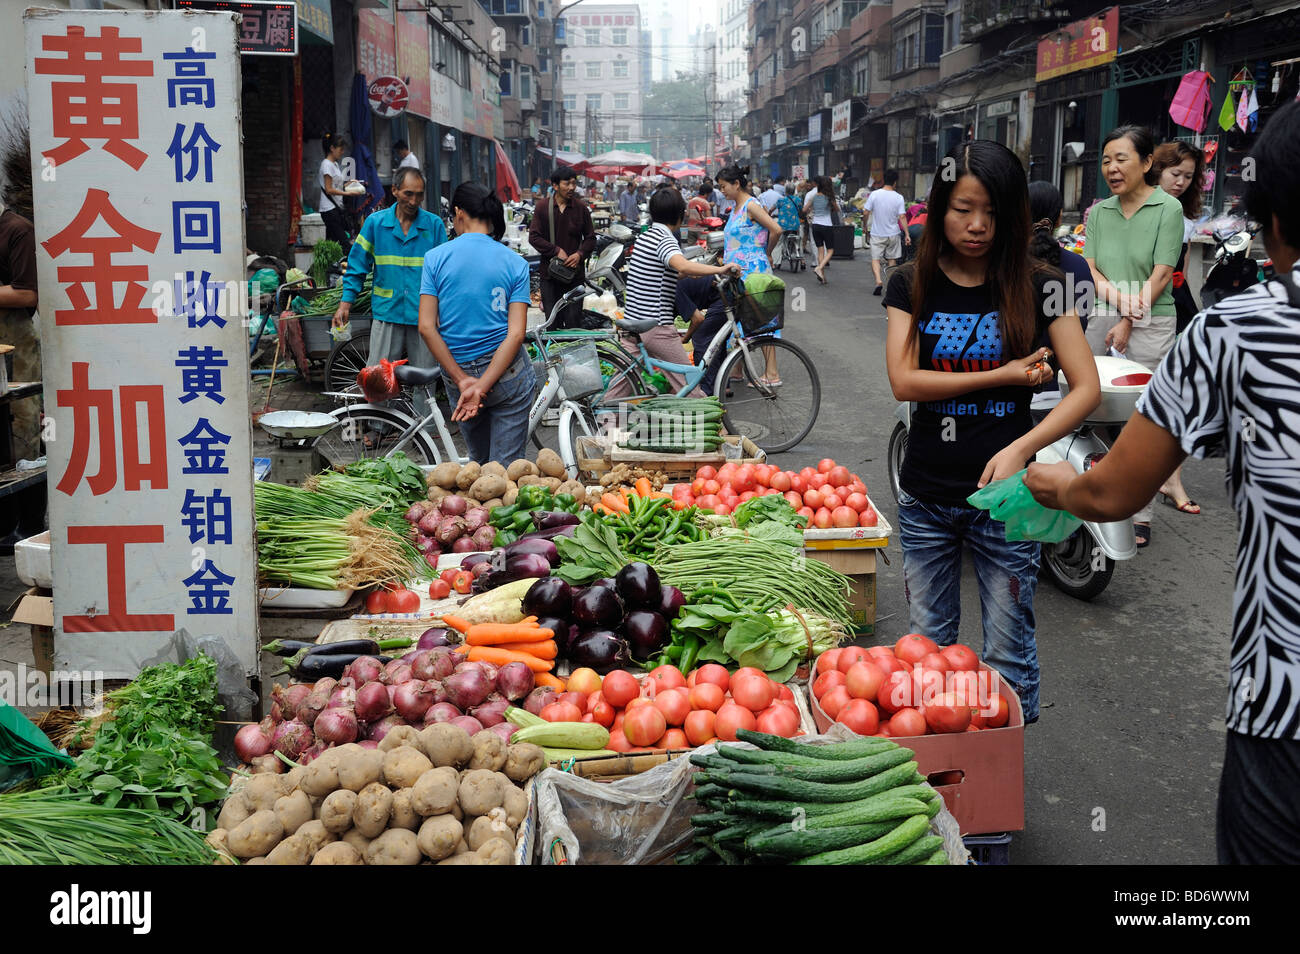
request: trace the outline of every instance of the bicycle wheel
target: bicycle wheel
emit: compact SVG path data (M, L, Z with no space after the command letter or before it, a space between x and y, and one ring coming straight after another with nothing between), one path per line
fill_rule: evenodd
M412 418L392 410L363 406L342 407L331 414L340 421L340 426L317 438L312 445L321 455L328 466L340 469L359 460L381 458L395 451L402 436L414 423ZM442 461L434 445L423 431L418 431L400 448L411 461L422 466L434 466Z
M597 351L600 360L604 389L583 402L593 407L613 407L626 397L651 396L657 392L644 381L643 369L639 362L620 347L615 339L605 339L597 342ZM630 389L630 395L612 398L608 397L608 391L621 381Z
M787 450L798 444L812 430L820 409L820 381L813 363L802 349L783 339L764 337L746 340L745 347L734 348L724 360L717 377L724 413L724 426L729 433L747 437L768 454ZM772 387L760 381L768 365L769 350L781 383ZM740 379L732 380L733 373L739 372Z
M336 392L360 395L361 390L357 382L357 374L368 365L369 341L369 330L355 334L349 341L334 343L326 361L324 376L324 390L328 392Z
M580 437L595 437L600 430L589 407L581 406L579 413L570 415L559 429L557 435L561 455L566 467L566 476L570 479L576 479L578 475L577 462L579 458L577 442Z

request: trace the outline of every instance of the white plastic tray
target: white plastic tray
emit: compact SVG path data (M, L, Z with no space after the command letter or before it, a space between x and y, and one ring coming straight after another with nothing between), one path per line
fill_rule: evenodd
M354 591L347 589L326 590L291 587L263 587L258 591L263 603L275 609L314 609L337 608L345 606L352 597Z

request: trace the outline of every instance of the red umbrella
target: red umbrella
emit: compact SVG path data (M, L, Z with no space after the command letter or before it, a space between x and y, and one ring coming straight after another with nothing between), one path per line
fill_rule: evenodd
M494 140L496 160L496 177L498 197L503 201L516 201L520 198L522 191L515 172L501 143Z
M671 169L666 173L671 177L677 179L681 179L693 176L703 176L705 171L703 168L696 166L685 166L677 168Z

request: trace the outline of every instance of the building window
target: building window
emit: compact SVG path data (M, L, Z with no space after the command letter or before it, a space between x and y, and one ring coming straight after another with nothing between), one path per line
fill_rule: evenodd
M629 74L629 63L625 60L614 60L612 66L612 76L617 78L620 77L627 77Z
M601 39L601 31L598 29L585 29L585 44L588 46L596 46L600 45Z
M585 98L585 104L587 108L595 109L598 110L602 108L603 94L596 93L598 94L587 94Z
M859 96L869 94L871 89L870 60L869 54L865 54L856 59L854 66L853 94Z
M627 45L628 39L628 31L624 28L616 28L612 30L612 39L613 45L619 46L623 46Z
M614 125L614 137L616 141L625 142L630 139L629 130L629 125Z
M531 68L525 65L519 66L519 97L524 100L530 100L533 98L532 91L532 73Z
M593 79L601 78L602 74L602 65L600 61L590 61L585 64L585 72L586 78Z
M944 32L943 49L946 53L961 44L961 0L946 0L946 8L944 18Z
M937 13L924 13L894 28L893 73L899 75L927 67L937 66L942 51L944 23L943 16Z
M514 64L512 60L502 60L502 72L499 78L499 89L501 96L512 96L512 88L513 68Z
M568 112L572 112L576 110L577 106L577 99L576 94L567 94L563 97L564 109Z
M614 110L625 110L629 109L629 103L630 93L614 93Z
M531 27L526 24L521 27L520 36L520 43L522 47L530 47L532 44Z
M551 105L548 103L544 103L541 108L541 125L547 128L551 128L552 124L551 119Z
M538 54L538 72L544 74L549 74L550 70L550 57L546 54Z
M537 19L547 19L546 8L546 0L537 0Z
M576 78L576 66L573 61L563 62L562 69L562 77L565 79L572 79Z

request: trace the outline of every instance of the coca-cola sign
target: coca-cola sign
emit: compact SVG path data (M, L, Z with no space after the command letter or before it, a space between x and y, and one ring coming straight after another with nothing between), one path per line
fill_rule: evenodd
M400 78L392 76L381 76L370 84L368 90L368 101L373 112L384 118L392 118L399 115L406 110L409 98L409 92L406 85Z

